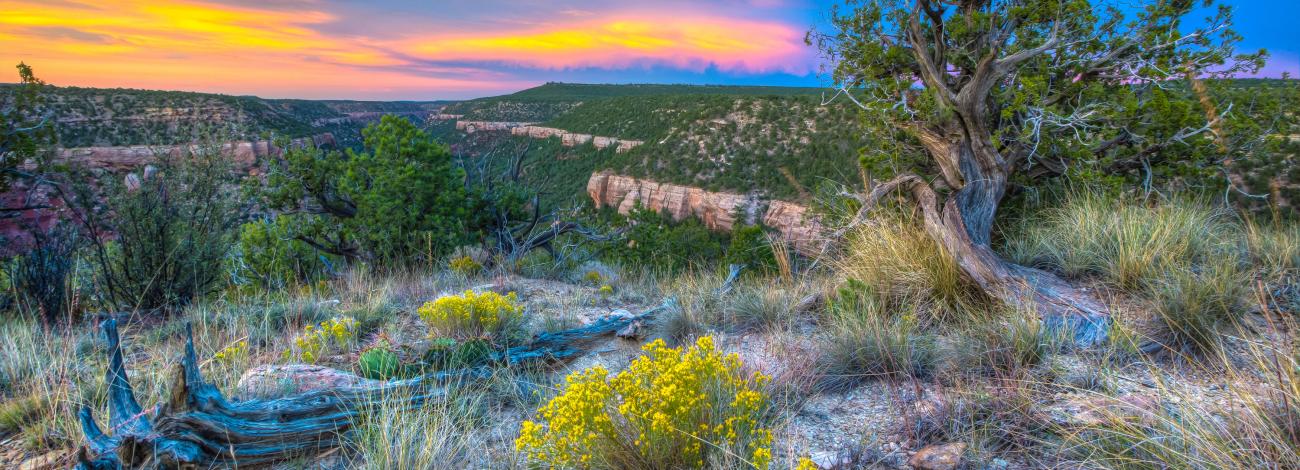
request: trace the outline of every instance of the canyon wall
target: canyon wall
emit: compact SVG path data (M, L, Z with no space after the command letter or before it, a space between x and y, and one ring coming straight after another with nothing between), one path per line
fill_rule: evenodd
M790 202L777 200L765 201L754 195L707 191L699 188L638 179L606 172L597 172L590 177L587 187L588 194L597 207L614 207L622 214L627 214L637 205L666 214L674 220L682 220L688 217L699 218L708 229L720 231L731 230L738 214L745 218L742 223L749 224L760 222L776 231L792 244L796 251L808 255L816 254L820 249L821 225L814 219L807 216L807 207Z
M32 243L29 228L50 229L60 220L70 216L60 199L53 195L50 188L44 186L32 190L21 180L15 182L8 191L0 193L0 204L4 207L18 207L30 204L48 207L43 209L20 212L18 216L0 219L0 257L27 251ZM90 170L101 178L120 178L125 173L142 168L159 156L177 157L199 149L198 145L171 145L163 146L90 147L59 149L54 157L56 162L76 165ZM264 157L281 155L284 150L268 141L242 141L222 144L219 151L234 162L237 172L255 173L258 161ZM307 138L294 139L289 142L290 148L315 147L331 147L336 145L332 134L326 133Z
M59 149L55 157L56 162L78 165L90 169L100 169L112 172L126 171L145 165L157 156L177 157L183 154L200 150L201 145L180 145L142 146L112 146ZM262 157L280 155L283 151L269 140L230 142L220 145L219 152L234 161L238 169L248 170ZM326 133L306 138L292 139L289 143L289 148L318 147L333 147L337 145L332 134Z
M569 147L584 144L589 142L599 149L610 147L616 147L618 152L626 151L645 142L638 140L622 139L614 137L596 136L589 134L574 133L562 129L528 125L511 128L512 135L543 139L551 137L560 137L562 145Z
M596 136L589 134L576 133L561 129L533 125L533 123L523 122L493 121L464 121L458 120L455 128L468 134L481 131L510 131L512 135L541 139L556 137L560 138L562 145L568 147L590 143L599 149L615 147L617 152L624 152L644 143L643 141L604 136ZM439 120L443 117L451 119L457 118L461 115L445 114L439 114L434 117Z
M508 122L486 121L457 121L455 128L468 134L480 131L504 131L532 124L525 122Z

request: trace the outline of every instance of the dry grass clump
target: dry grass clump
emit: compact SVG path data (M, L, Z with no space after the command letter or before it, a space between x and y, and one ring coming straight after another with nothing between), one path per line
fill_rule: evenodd
M1062 205L1028 216L1006 243L1005 252L1017 262L1053 270L1074 278L1092 277L1128 293L1147 305L1153 314L1145 328L1152 343L1143 350L1160 350L1185 355L1209 353L1218 348L1224 329L1233 326L1245 310L1243 305L1253 273L1285 271L1294 265L1296 253L1300 253L1300 237L1281 225L1268 229L1250 220L1241 223L1226 210L1187 197L1172 197L1153 203L1096 191L1077 191L1067 196Z
M844 249L844 256L835 262L835 269L840 276L865 284L886 308L915 307L922 321L945 323L960 322L988 307L991 303L981 291L964 277L954 258L930 238L913 216L889 211L878 211L870 223L865 224L848 234Z
M1158 370L1153 370L1155 393L1162 398L1161 403L1148 412L1135 416L1130 413L1100 411L1105 414L1098 424L1090 425L1064 436L1063 448L1081 462L1092 467L1119 469L1178 468L1217 469L1274 468L1300 468L1300 368L1300 351L1293 342L1256 342L1240 338L1245 347L1231 354L1224 350L1204 361L1205 373L1220 377L1227 406L1216 405L1174 380L1163 380Z
M1250 279L1232 260L1200 266L1192 269L1175 268L1149 286L1148 294L1156 321L1152 329L1151 338L1169 352L1186 355L1212 351L1220 348L1222 332L1239 324L1239 319L1245 312L1244 300L1249 291Z
M937 336L921 329L915 311L894 311L884 305L869 285L851 279L846 287L840 289L836 298L827 309L825 322L826 330L821 347L822 362L820 387L827 390L842 389L872 378L911 377L928 377L935 365Z
M1055 342L1044 329L1036 313L1008 308L1004 308L956 330L948 342L948 347L942 351L944 376L988 377L1007 381L1028 380L1033 368L1043 363L1052 351Z
M404 397L396 396L361 411L347 440L351 460L348 467L359 469L440 469L459 464L466 464L482 457L488 443L480 431L488 425L482 409L486 392L467 385L450 384L447 388L449 396L445 399L426 402L412 409Z
M1005 251L1010 258L1022 264L1049 269L1074 278L1095 277L1125 290L1139 290L1160 279L1169 271L1223 259L1240 257L1239 232L1228 212L1191 199L1177 198L1149 204L1136 198L1130 198L1094 191L1080 191L1069 194L1061 205L1041 211L1026 218L1015 235L1007 240Z
M1284 223L1276 220L1271 223L1266 223L1252 217L1247 217L1244 223L1244 229L1247 246L1254 265L1262 267L1266 270L1266 274L1275 276L1293 272L1300 268L1300 225Z

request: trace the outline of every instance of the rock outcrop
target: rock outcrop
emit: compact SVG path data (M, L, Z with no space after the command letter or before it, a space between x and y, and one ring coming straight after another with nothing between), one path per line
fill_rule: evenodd
M197 152L201 150L201 145L170 145L166 146L134 146L88 147L60 149L55 158L57 162L73 164L90 169L101 169L112 172L127 171L144 165L158 156L177 157L185 153ZM240 170L248 170L262 157L280 155L283 150L269 141L244 141L223 143L218 151L232 160ZM326 133L307 138L292 139L289 144L289 148L318 147L332 147L336 145L333 135Z
M597 207L614 207L622 214L626 214L639 205L645 208L666 214L674 220L681 220L691 217L698 218L708 228L719 231L731 230L739 213L746 224L760 222L776 230L802 254L815 254L820 248L821 225L814 219L807 216L807 208L791 202L777 200L765 201L756 195L709 191L694 187L662 183L599 171L590 177L587 187L588 194Z
M562 129L538 126L527 125L511 128L512 135L543 139L551 137L560 137L562 145L570 147L591 142L596 148L601 149L612 147L616 147L618 152L626 151L645 142L639 140L621 139L616 137L596 136L590 134L574 133Z
M456 129L464 132L470 134L481 131L505 131L520 127L531 125L533 123L523 122L491 121L456 121Z

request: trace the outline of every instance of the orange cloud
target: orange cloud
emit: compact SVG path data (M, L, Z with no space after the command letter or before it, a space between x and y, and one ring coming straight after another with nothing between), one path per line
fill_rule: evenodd
M802 33L785 24L717 18L678 18L639 15L634 19L621 19L592 21L522 32L423 38L408 42L405 47L413 54L430 59L496 61L518 65L556 69L582 67L621 68L643 64L666 65L697 70L713 64L726 70L756 72L780 71L806 73L812 65L806 60L807 51L802 45Z

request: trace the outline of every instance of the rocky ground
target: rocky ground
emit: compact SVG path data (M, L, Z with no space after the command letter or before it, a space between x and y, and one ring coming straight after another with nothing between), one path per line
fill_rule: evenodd
M867 468L929 469L980 468L998 469L1069 467L1065 458L1033 448L1033 443L1010 444L993 453L972 450L979 444L930 429L956 418L972 389L987 393L1021 388L999 385L996 378L985 384L949 383L945 378L872 380L844 391L818 392L813 375L821 358L816 347L817 325L805 318L788 329L716 335L724 349L739 354L747 366L774 377L775 431L779 448L778 467L806 455L822 469ZM1029 419L1065 432L1123 417L1154 422L1161 407L1189 405L1210 415L1234 413L1241 388L1264 388L1265 384L1225 383L1225 376L1197 368L1133 359L1123 362L1084 351L1054 354L1033 376L1043 384L1035 389L1028 409L1017 410L1016 419ZM512 446L520 424L567 373L598 365L617 372L639 354L641 346L662 333L647 325L635 340L610 336L592 347L589 353L547 373L513 378L520 387L516 396L488 402L489 424L479 431L485 450L469 468L520 467ZM594 286L559 281L512 277L465 283L468 288L516 292L526 307L533 330L553 330L586 324L603 317L643 311L659 303L658 292L625 290L613 296L602 296ZM43 452L26 452L17 437L0 438L0 467L27 470L62 468L70 465L72 449ZM414 315L400 313L383 331L386 340L401 344L418 344L428 335ZM352 386L367 381L336 369L311 367L305 374L328 378L300 388ZM254 395L260 379L284 376L284 366L258 366L242 377L234 396ZM336 452L310 462L294 462L295 468L343 468L356 464L355 458ZM355 351L322 362L343 369L355 362ZM142 352L128 361L135 367L152 362L149 352ZM1279 332L1273 341L1289 341L1290 332ZM1265 326L1257 313L1254 323Z

